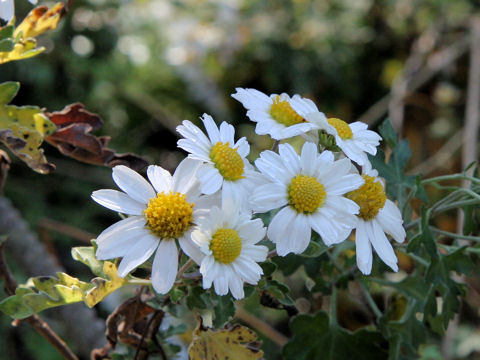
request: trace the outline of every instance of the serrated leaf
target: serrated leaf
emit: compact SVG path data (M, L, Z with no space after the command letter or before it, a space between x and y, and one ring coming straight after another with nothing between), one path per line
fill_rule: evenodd
M386 352L381 348L380 344L383 340L379 333L370 331L363 329L353 333L334 324L329 322L328 315L324 312L320 312L315 315L300 314L292 319L290 326L293 336L283 349L283 358L286 360L304 360L319 359L326 360L349 359L354 358L358 360L386 359Z
M226 360L253 360L263 358L263 352L258 348L257 335L250 329L244 326L236 325L233 328L216 331L211 329L199 328L195 330L193 340L188 349L189 360L203 360L207 359Z

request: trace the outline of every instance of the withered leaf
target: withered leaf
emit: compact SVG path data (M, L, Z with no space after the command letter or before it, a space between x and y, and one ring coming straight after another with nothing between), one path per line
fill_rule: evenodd
M57 131L53 134L46 138L46 141L56 147L65 155L72 157L79 161L93 164L106 166L125 165L135 170L140 170L149 164L145 160L133 154L128 153L124 154L116 154L113 149L106 148L110 138L105 136L99 138L89 133L92 131L99 129L103 124L99 116L86 110L82 104L78 103L74 103L65 107L62 111L50 113L46 114L49 118L57 127Z
M217 331L204 327L200 324L195 331L193 340L189 347L188 352L190 360L203 360L212 359L225 360L229 359L244 360L255 360L263 357L263 351L258 348L260 344L257 340L257 336L254 331L244 326L236 325L229 329L217 330Z
M35 37L43 33L48 30L56 29L61 18L66 12L65 7L63 3L57 3L49 10L47 6L39 6L33 9L15 30L14 37L15 39L19 34L24 39L31 37Z

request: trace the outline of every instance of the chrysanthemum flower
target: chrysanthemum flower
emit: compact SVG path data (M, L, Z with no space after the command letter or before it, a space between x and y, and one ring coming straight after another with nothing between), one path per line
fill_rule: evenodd
M303 134L315 127L309 123L290 106L290 97L284 93L280 95L274 94L269 96L255 89L250 89L236 88L237 93L230 95L240 102L248 110L247 115L252 121L257 123L255 131L258 135L270 135L274 140L279 140L288 138Z
M178 253L175 239L179 240L180 245L188 250L192 227L198 220L200 212L209 206L210 199L200 197L200 193L195 175L200 163L190 159L185 159L180 163L172 177L169 172L158 166L149 166L147 170L148 182L136 172L125 166L115 166L112 173L113 179L118 186L123 192L115 190L99 190L92 193L93 200L106 208L131 216L112 225L102 232L96 239L98 247L96 257L101 260L123 257L118 268L119 277L124 277L131 271L149 259L156 250L152 268L152 285L156 291L163 294L168 292L175 281L178 265Z
M324 151L319 155L315 144L306 141L299 157L291 145L285 144L279 145L279 155L271 151L263 151L255 163L261 171L271 182L256 189L252 197L253 211L264 212L278 208L282 208L274 217L268 227L267 235L269 239L276 243L277 252L280 256L284 256L291 252L297 254L301 253L308 247L312 229L319 234L326 245L330 245L344 241L356 224L359 205L341 195L361 187L364 181L360 175L350 173L352 163L346 158L334 162L334 155L329 151Z
M349 158L362 166L368 162L367 153L375 155L377 150L376 148L381 140L381 136L375 132L367 129L368 125L359 121L349 124L342 120L337 118L326 118L324 114L318 111L317 107L311 100L299 97L294 97L290 102L292 108L310 123L315 125L317 130L323 130L335 137L336 144L345 154Z
M262 268L256 263L265 261L268 253L268 247L255 244L264 238L266 230L261 220L257 219L252 220L250 214L242 211L237 207L224 205L221 209L213 207L207 216L200 218L198 225L192 233L192 239L197 248L190 248L187 254L200 265L200 271L203 277L203 288L207 289L214 285L216 294L225 295L230 291L234 298L239 299L244 297L243 283L246 282L253 285L257 283L263 273Z
M234 127L224 122L218 128L211 116L204 114L202 118L208 137L196 126L188 120L184 120L177 130L185 139L181 139L177 142L179 147L190 153L188 157L204 162L198 170L197 174L200 184L200 189L203 194L211 195L222 189L222 199L231 199L245 206L248 202L248 195L251 190L262 178L253 168L246 158L250 150L250 147L244 136L234 143Z
M363 169L363 178L365 182L360 188L349 193L346 196L357 203L361 207L358 216L359 220L356 227L356 237L355 235L357 265L361 272L366 275L370 274L373 260L371 244L383 262L389 266L393 271L398 271L397 258L391 245L385 234L389 234L398 242L403 242L406 235L401 214L397 206L391 201L387 199L383 184L377 176L378 174L376 170L372 170L369 162Z

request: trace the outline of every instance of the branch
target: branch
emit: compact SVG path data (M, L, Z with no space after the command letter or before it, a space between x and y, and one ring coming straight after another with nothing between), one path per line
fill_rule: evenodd
M78 358L71 350L68 346L50 327L50 326L37 315L34 315L22 320L15 320L12 325L17 326L22 322L27 322L40 334L61 353L64 358L68 360L78 360ZM0 277L4 279L5 283L5 290L8 295L14 295L17 284L10 272L4 256L4 251L5 242L0 245Z
M0 236L5 235L9 237L9 241L5 242L5 248L11 260L19 265L27 276L50 275L54 275L58 272L64 272L63 268L57 265L38 238L29 228L27 223L22 219L17 209L15 209L7 199L0 197ZM63 307L59 307L54 313L62 320L61 323L64 328L64 333L68 335L70 341L76 345L75 347L79 349L80 355L88 356L90 351L94 347L100 347L104 345L103 335L105 327L104 321L96 317L95 310L87 308L84 304L79 303Z
M0 195L1 197L6 180L10 166L10 160L6 152L0 150Z
M239 306L238 305L235 316L236 317L265 335L273 342L279 346L284 346L288 342L288 338L284 335L279 332L270 325L257 317L252 315Z

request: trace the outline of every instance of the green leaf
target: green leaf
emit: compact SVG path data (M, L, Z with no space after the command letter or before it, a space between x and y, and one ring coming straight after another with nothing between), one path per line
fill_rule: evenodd
M311 240L307 248L300 256L310 258L314 258L318 257L324 253L328 250L328 247L322 243L316 242Z
M270 276L274 273L277 268L277 265L274 263L270 261L267 261L259 265L262 267L264 277L265 276Z
M89 247L76 247L72 248L71 252L72 258L86 265L91 269L92 273L96 275L101 277L105 277L105 273L103 271L103 261L97 260L95 256L95 250L93 246Z
M392 125L389 119L387 117L381 125L379 125L378 129L380 133L383 138L387 143L390 148L394 148L395 147L397 143L398 135Z
M12 101L13 99L16 95L17 94L20 87L20 83L18 82L5 82L1 84L0 85L0 105L5 105Z
M6 26L0 29L0 40L8 39L13 37L14 30L14 26L12 25L8 25L10 26Z
M234 317L236 309L234 300L230 294L224 295L225 296L220 296L212 292L212 296L211 297L213 301L214 307L213 309L214 311L213 327L217 329L221 328L229 321Z
M286 360L309 360L316 359L329 360L348 359L365 360L386 359L386 352L381 347L382 338L379 333L370 331L363 329L353 333L340 327L334 323L330 323L326 312L320 312L315 315L300 314L292 319L290 326L293 336L283 349L283 358Z
M186 298L186 303L187 307L191 310L195 309L201 309L199 310L207 309L210 302L207 295L206 294L205 290L201 287L199 286L195 286L197 287L192 287L189 289L189 293Z
M9 52L13 50L15 44L13 40L9 39L2 39L4 40L0 40L0 52Z

